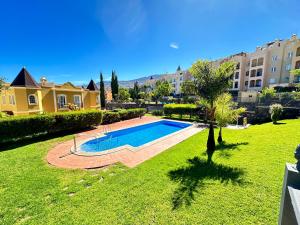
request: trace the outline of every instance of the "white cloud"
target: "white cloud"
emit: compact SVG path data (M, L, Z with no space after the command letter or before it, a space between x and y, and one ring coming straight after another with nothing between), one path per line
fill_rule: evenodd
M170 43L169 47L170 47L174 49L178 49L179 47L179 45L177 43L173 42L171 43Z

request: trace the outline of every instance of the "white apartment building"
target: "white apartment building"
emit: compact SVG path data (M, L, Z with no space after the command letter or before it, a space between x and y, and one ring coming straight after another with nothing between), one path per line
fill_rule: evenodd
M225 61L232 60L237 62L237 67L233 79L233 85L231 90L240 91L260 91L264 87L287 86L300 82L299 77L296 78L290 74L290 70L296 69L300 69L300 40L295 34L290 39L284 40L277 40L267 43L262 46L256 48L255 52L247 53L242 52L225 58L214 61L213 63L217 66Z

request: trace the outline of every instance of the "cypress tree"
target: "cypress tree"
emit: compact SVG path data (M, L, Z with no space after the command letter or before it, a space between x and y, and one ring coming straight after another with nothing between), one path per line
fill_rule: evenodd
M115 71L114 70L115 82L115 93L118 94L119 93L119 89L118 78Z
M114 71L112 71L111 82L111 90L113 99L115 99L115 78Z
M100 75L100 95L101 103L101 107L105 107L106 102L105 99L105 89L104 85L103 76L101 72Z

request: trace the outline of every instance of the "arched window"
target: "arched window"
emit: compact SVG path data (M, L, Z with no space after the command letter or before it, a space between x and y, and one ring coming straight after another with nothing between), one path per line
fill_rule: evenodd
M28 94L28 101L29 105L37 105L37 99L35 95L34 94L30 94L29 96Z
M300 47L298 47L296 52L296 56L300 56Z

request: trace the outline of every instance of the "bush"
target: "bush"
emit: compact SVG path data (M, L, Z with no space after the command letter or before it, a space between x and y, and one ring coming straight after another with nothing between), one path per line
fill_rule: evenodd
M102 124L108 124L116 122L118 122L122 119L120 119L120 115L119 112L107 111L105 111L103 115L103 120Z
M164 111L162 110L154 110L150 113L152 113L152 115L157 116L163 116L164 115Z
M176 114L180 115L181 118L182 116L183 115L190 115L190 118L197 113L197 109L196 105L192 104L165 104L163 110L164 108L164 114L169 116L172 117L172 114Z
M116 122L123 120L126 120L140 117L144 115L146 111L142 108L137 108L135 109L130 109L124 110L126 109L120 109L112 111L105 111L103 117L103 124L108 124Z
M68 131L72 131L79 130L98 125L102 122L102 112L94 110L95 111L82 111L59 113L55 113L40 115L22 116L18 116L6 118L0 120L0 135L1 137L0 142L4 142L12 140L21 139L26 137L30 137L48 133L54 133Z
M271 114L271 118L273 122L273 124L276 124L277 122L280 118L282 114L283 110L283 109L282 105L278 104L274 104L270 106L269 114L270 113Z

